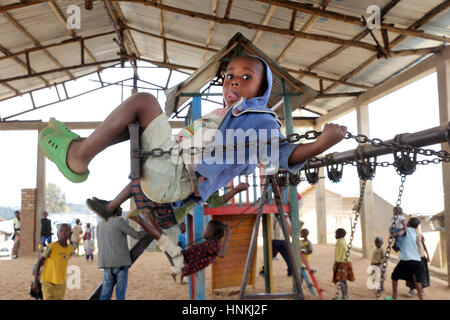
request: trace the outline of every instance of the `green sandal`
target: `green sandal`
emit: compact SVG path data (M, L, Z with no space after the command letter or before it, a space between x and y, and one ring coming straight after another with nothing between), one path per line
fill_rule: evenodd
M57 131L61 133L65 136L70 138L77 139L79 138L79 135L75 133L70 130L61 122L52 117L49 119L48 126L49 128L53 128L57 130Z
M39 145L46 157L55 163L60 171L66 178L75 183L79 183L85 181L89 174L89 169L84 173L80 174L73 172L68 166L66 162L67 153L70 143L76 139L65 135L54 128L47 127L39 133Z

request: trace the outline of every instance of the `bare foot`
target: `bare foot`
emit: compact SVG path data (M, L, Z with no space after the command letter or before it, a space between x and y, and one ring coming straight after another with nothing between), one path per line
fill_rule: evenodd
M73 172L81 174L85 172L86 172L88 163L84 163L79 156L80 155L79 148L79 147L81 143L79 141L75 140L70 143L67 153L66 161L68 166Z
M176 273L171 273L171 275L175 282L176 282Z

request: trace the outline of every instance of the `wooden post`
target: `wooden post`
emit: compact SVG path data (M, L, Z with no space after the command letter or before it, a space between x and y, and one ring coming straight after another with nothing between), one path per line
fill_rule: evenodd
M317 225L317 240L318 244L326 244L327 242L326 206L325 179L319 179L315 186L316 219ZM324 176L324 167L320 167L318 173L320 178Z
M362 204L361 213L361 224L362 244L363 256L366 258L370 258L370 254L374 248L374 203L374 199L372 181L368 180L366 182L364 200ZM364 104L357 108L357 118L358 134L362 134L370 136L369 116L368 105Z
M301 269L302 263L300 257L300 227L297 188L296 186L289 184L289 199L290 217L292 232L292 245L294 254L294 258L296 262L291 264L294 266L298 267L297 273L301 275ZM286 135L293 134L293 126L292 109L290 95L287 94L285 87L285 81L286 80L282 79L282 90L284 102L283 106L284 110L284 117L285 121ZM295 283L293 279L293 288L294 292L297 292L297 288Z
M37 250L37 246L40 242L41 222L43 211L45 211L46 193L46 159L44 154L38 145L37 162L36 190L36 202L35 225L35 237L34 250ZM56 235L53 235L53 240L56 241ZM39 136L40 131L39 129L38 136Z
M438 91L439 97L439 111L441 124L449 123L450 119L450 60L444 60L442 57L437 64ZM450 287L450 166L447 162L442 162L443 183L444 197L444 209L445 233L445 247L446 253L443 255L447 258L443 263L447 270L448 284ZM450 151L449 143L442 143L440 149Z

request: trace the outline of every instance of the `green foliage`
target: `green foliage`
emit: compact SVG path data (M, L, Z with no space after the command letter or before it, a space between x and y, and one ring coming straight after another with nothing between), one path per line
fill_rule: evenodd
M60 188L56 185L52 183L48 183L46 187L46 210L49 214L51 213L64 212L67 210L66 207L66 200L65 195Z

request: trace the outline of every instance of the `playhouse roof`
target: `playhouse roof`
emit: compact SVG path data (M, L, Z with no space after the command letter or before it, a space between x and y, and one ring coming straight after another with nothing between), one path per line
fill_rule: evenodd
M240 32L252 47L262 51L275 63L279 64L304 89L305 95L296 98L294 108L302 107L322 117L350 100L404 72L425 59L442 51L450 34L450 0L334 0L285 0L196 0L60 1L33 1L1 0L0 5L0 101L73 80L118 64L129 59L147 61L159 66L194 73L206 68L204 64L220 52L234 34ZM374 26L370 10L379 10L381 22ZM272 99L270 107L274 107L281 99ZM218 61L215 66L207 75L211 76L217 69ZM78 29L76 24L77 8L80 16ZM316 96L306 85L318 92ZM365 26L381 27L371 30ZM92 9L87 9L92 1Z

